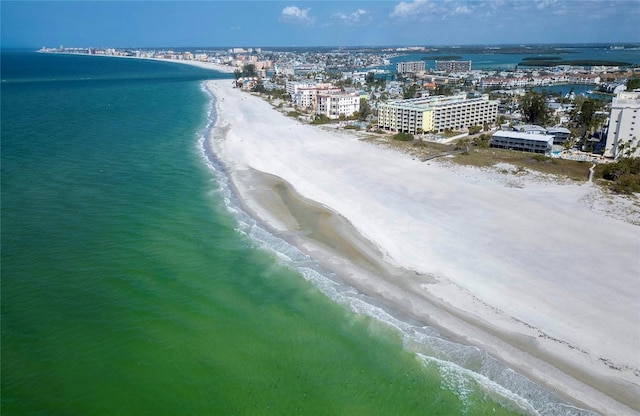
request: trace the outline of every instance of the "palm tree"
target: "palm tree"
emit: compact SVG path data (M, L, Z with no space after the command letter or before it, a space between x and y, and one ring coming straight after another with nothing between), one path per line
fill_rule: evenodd
M616 152L614 156L614 159L618 159L623 153L624 148L626 143L624 142L622 142L617 145Z

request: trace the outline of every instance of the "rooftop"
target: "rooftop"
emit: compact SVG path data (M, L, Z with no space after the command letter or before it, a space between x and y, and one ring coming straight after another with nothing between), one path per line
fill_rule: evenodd
M467 98L465 93L452 96L432 96L392 101L386 103L387 105L414 110L427 110L435 107L465 102L485 101L489 99L487 95L477 98Z
M527 140L534 141L548 142L553 143L553 135L537 134L533 134L521 132L513 131L504 131L500 130L493 133L492 137L497 137L517 139Z

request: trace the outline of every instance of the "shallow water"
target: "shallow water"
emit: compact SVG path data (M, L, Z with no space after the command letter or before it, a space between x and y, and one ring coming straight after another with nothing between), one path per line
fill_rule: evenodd
M201 82L213 73L187 66L135 60L3 51L2 98L2 408L8 414L417 414L510 414L499 403L515 410L518 399L452 363L457 350L466 358L468 347L446 344L433 329L413 327L396 319L353 290L335 282L309 258L264 230L242 211L229 190L226 174L204 148L213 115L210 100L202 91ZM406 348L412 336L421 347L419 357ZM478 350L478 364L493 360Z

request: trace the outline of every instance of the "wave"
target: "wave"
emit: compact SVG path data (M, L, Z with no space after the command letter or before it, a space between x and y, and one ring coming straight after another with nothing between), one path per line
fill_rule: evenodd
M216 117L215 108L215 97L205 88L203 82L201 90L210 97L207 109L207 124L198 134L197 147L204 161L214 175L227 211L237 222L237 232L246 236L259 248L273 253L280 263L299 272L301 276L331 300L346 307L354 313L374 319L396 330L401 336L405 349L415 353L418 360L424 365L434 365L440 372L442 387L456 394L463 404L469 404L469 396L475 392L479 392L508 409L531 415L542 415L589 416L598 414L574 406L520 374L479 348L452 342L444 338L436 328L416 325L398 318L380 302L359 292L354 288L343 283L337 274L323 268L312 258L284 240L271 233L243 209L243 205L235 193L224 164L213 152L210 142Z

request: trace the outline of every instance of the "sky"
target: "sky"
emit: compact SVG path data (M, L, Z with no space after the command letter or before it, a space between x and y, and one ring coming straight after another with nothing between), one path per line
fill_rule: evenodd
M0 44L3 48L78 47L140 47L264 47L339 46L423 46L497 44L581 43L611 43L640 42L640 0L462 0L350 1L269 1L10 1L4 0L0 2L1 32Z

